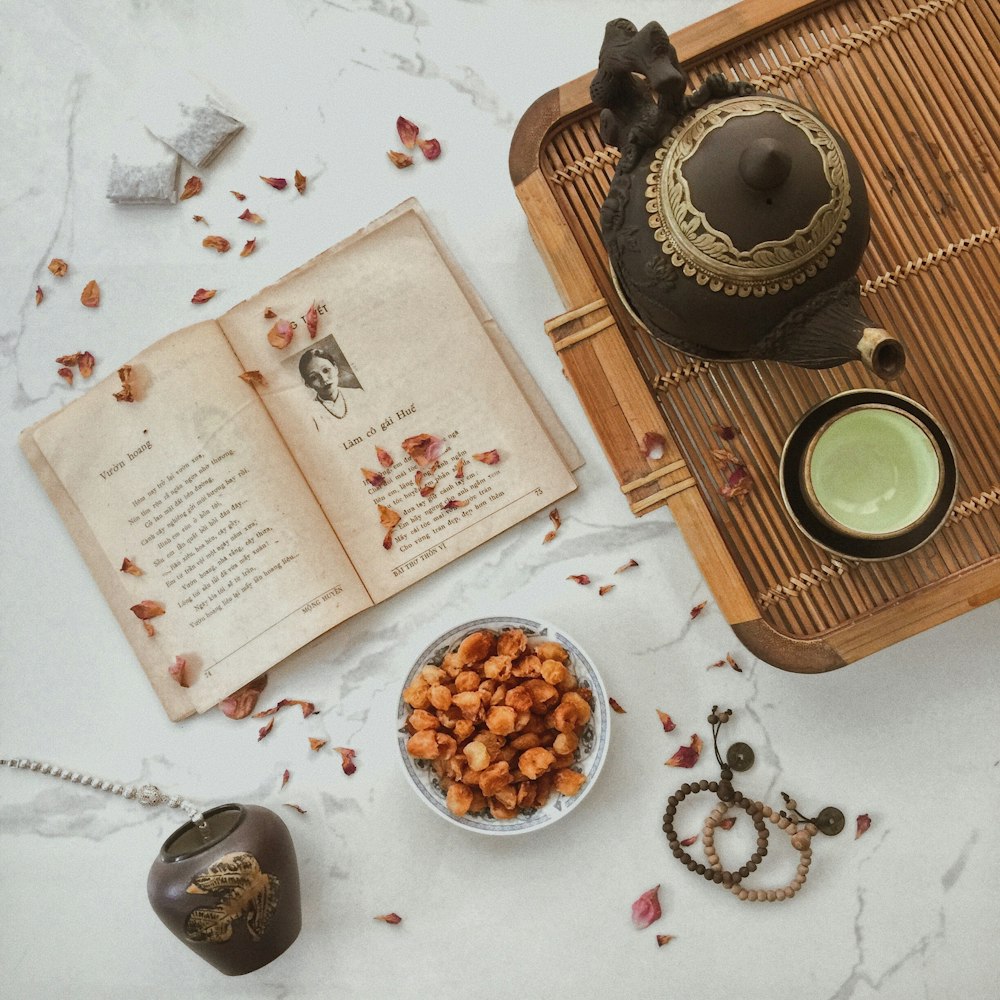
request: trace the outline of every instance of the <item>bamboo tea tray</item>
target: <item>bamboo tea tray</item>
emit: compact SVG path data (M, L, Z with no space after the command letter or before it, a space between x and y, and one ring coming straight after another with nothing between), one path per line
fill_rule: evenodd
M757 656L784 669L809 673L835 669L1000 596L1000 67L1000 18L995 0L748 0L671 36L694 86L714 71L815 108L853 147L865 172L871 204L873 237L859 274L866 311L877 324L899 334L908 348L908 369L891 388L919 401L945 425L955 445L959 466L959 498L946 525L929 544L907 557L865 564L832 556L809 541L785 513L777 480L782 444L806 409L841 390L878 385L857 363L819 373L773 363L719 364L692 359L661 344L631 321L613 289L597 219L618 155L600 142L587 75L546 94L535 102L518 125L509 158L512 180L536 242L567 309L545 326L632 509L638 516L667 503L735 635ZM723 478L709 452L721 445L713 425L731 425L741 432L729 445L752 473L755 488L744 505L727 502L718 494ZM646 431L661 433L667 441L664 457L650 462L641 448Z

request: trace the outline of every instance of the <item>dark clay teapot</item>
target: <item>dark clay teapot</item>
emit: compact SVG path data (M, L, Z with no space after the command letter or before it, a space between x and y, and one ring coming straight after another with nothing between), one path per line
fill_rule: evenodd
M655 337L688 354L713 361L774 360L809 368L825 368L860 359L880 379L897 378L906 364L902 345L884 330L874 328L862 310L856 273L869 238L869 211L863 176L851 149L816 113L784 98L757 93L753 85L728 81L718 73L690 94L675 51L662 27L654 22L639 31L626 19L608 23L590 96L601 110L601 140L620 149L621 157L601 213L601 229L617 288L629 312Z

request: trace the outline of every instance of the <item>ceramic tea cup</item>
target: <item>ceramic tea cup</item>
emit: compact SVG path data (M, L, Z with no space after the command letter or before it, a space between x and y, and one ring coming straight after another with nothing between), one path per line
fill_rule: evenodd
M957 479L953 450L942 428L922 406L904 396L880 390L853 390L825 400L807 413L789 437L783 453L780 473L782 492L787 508L802 530L825 549L853 558L875 560L906 554L929 540L945 522L954 501Z

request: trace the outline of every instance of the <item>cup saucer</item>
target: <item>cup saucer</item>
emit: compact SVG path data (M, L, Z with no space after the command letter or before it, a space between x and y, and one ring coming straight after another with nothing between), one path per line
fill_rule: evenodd
M856 560L871 561L890 559L907 554L927 542L945 523L954 504L957 490L957 467L953 448L943 428L921 405L906 397L886 390L860 389L847 391L822 401L804 415L789 436L783 448L779 470L779 482L786 507L798 527L814 542L830 552ZM816 492L803 482L803 469L819 438L840 415L864 407L878 407L904 415L924 432L937 455L939 480L926 507L919 516L901 528L870 533L837 524L817 501Z

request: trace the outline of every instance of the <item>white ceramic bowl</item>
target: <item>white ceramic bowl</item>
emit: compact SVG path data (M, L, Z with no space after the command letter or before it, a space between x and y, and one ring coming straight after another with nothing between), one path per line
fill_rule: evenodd
M477 619L457 625L434 639L416 658L401 687L397 708L397 725L399 754L409 783L419 797L435 814L464 829L490 835L509 835L525 833L546 827L577 809L592 787L605 761L610 733L610 710L606 689L593 663L576 642L556 627L533 619L504 616ZM407 727L407 719L413 708L402 699L402 693L425 665L440 662L444 654L471 633L483 629L499 632L515 628L522 629L529 639L535 637L560 643L569 653L567 666L577 679L579 687L590 688L592 717L581 734L573 769L583 772L587 780L576 795L568 796L553 791L544 807L521 811L514 819L495 819L487 809L479 814L453 815L446 806L445 792L429 761L414 758L407 752L407 742L411 734Z

